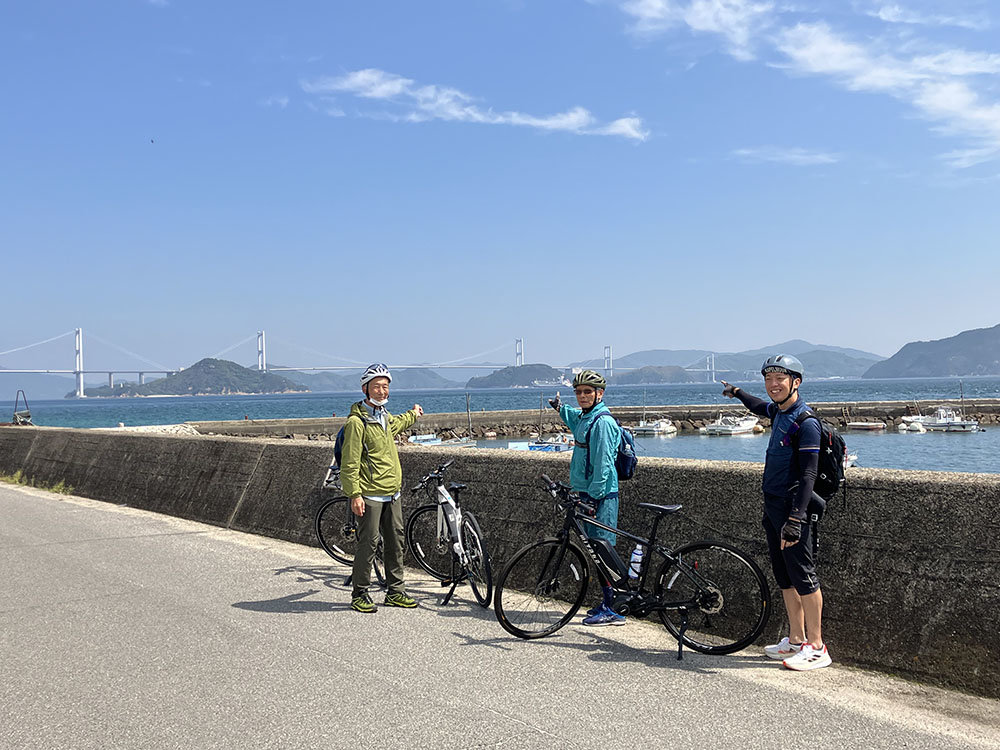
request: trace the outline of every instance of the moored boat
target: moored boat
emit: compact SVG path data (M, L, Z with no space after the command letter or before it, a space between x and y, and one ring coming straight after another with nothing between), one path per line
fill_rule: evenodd
M631 429L635 435L667 435L677 433L677 428L670 419L661 419L648 421L644 419L640 420L637 426Z
M979 424L977 420L965 417L957 412L951 406L938 406L933 416L924 417L921 422L922 426L927 430L932 431L955 432L979 432Z
M714 421L706 425L700 429L701 433L709 435L718 435L723 436L752 433L758 424L758 418L752 415L745 415L741 416L733 415L724 415L720 413L719 417Z

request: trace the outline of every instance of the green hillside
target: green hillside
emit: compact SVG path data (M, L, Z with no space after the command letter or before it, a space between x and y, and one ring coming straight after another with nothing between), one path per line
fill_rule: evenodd
M614 376L611 380L611 384L628 385L674 383L681 383L696 382L698 377L677 366L647 366L639 369Z
M977 329L962 332L952 337L931 341L909 342L890 358L872 365L861 377L868 378L929 377L1000 376L1000 324L991 328Z
M509 366L485 376L472 378L466 383L467 388L513 387L518 386L531 386L535 380L552 380L562 376L563 372L548 365L535 363L523 365L519 367Z
M276 374L264 373L244 367L230 361L206 358L175 374L140 385L136 383L117 384L113 389L106 386L85 389L87 397L113 397L167 395L215 395L308 392L308 388ZM66 398L76 395L72 391Z

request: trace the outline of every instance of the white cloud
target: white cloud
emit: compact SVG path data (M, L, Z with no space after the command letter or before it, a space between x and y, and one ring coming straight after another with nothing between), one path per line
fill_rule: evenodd
M649 136L639 117L626 117L601 125L587 109L578 106L554 115L538 116L515 111L497 112L490 108L483 108L470 96L454 88L437 85L419 85L412 79L377 69L363 69L340 76L330 76L301 82L301 87L307 93L322 96L337 94L347 94L360 98L379 101L393 108L366 116L376 116L407 122L422 122L433 120L486 124L523 126L543 130L569 132L578 134L619 136L643 142Z
M747 60L754 58L753 44L755 37L772 22L774 7L773 2L752 2L748 0L689 0L683 3L672 0L622 0L621 5L623 11L633 19L632 29L639 33L652 33L661 32L680 25L685 25L693 31L720 34L728 40L728 52L738 59Z
M867 14L878 19L888 23L916 25L939 26L951 26L975 30L983 30L989 27L989 22L985 19L962 16L946 15L931 15L905 8L897 4L883 5Z
M800 24L783 32L776 47L788 57L791 68L799 72L831 76L848 89L881 92L910 104L920 115L936 124L936 129L943 134L971 140L971 147L954 150L941 156L954 167L964 168L1000 156L1000 103L983 101L967 79L972 74L995 74L1000 66L1000 56L989 54L975 54L960 50L950 50L934 56L903 57L887 52L875 52L859 44L845 41L835 34L824 24Z
M756 163L763 162L780 163L795 166L816 166L836 163L841 159L838 155L795 147L791 148L786 148L770 146L736 149L731 154L744 161Z
M881 94L902 101L933 124L935 132L967 141L960 147L941 156L954 167L966 167L987 160L1000 158L1000 104L996 93L1000 88L1000 53L971 51L939 42L933 44L916 37L914 32L886 37L849 36L816 19L822 8L746 0L615 0L632 22L631 30L647 33L666 33L676 28L716 35L730 55L743 61L765 56L767 64L797 74L827 77L848 90ZM876 10L860 11L889 23L934 26L959 26L972 29L986 28L989 22L954 12L944 15L918 12L894 3L881 3Z

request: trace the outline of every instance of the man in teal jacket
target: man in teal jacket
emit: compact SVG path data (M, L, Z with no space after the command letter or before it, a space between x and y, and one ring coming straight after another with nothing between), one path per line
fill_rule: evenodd
M369 366L360 378L365 399L352 405L344 430L340 477L345 495L350 498L352 511L359 517L357 549L353 569L352 609L364 613L374 613L377 609L368 593L379 532L383 539L387 590L384 605L411 609L417 603L406 594L403 572L403 524L400 494L402 483L402 472L394 437L414 424L424 412L418 403L411 410L399 416L392 416L384 407L388 400L391 374L385 364L377 363Z
M550 403L559 413L561 419L574 435L575 443L570 466L570 485L582 498L596 507L596 520L606 525L616 527L618 518L619 490L615 461L621 436L621 429L602 400L607 385L605 378L592 370L583 370L574 377L573 386L579 408L561 404L558 394ZM589 626L625 625L625 618L612 610L614 594L610 581L602 581L602 603L588 611L583 624ZM615 534L596 527L588 527L588 534L595 539L606 539L613 548L616 541Z

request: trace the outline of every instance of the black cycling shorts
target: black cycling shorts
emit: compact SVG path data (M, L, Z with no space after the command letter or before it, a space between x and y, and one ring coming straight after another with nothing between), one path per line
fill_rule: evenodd
M776 508L765 507L762 523L766 535L770 560L773 573L779 588L784 589L794 588L801 595L812 594L819 590L820 586L815 567L813 534L815 530L812 523L803 523L800 541L796 544L781 550L780 530L788 516L788 509L782 508L782 512L778 513Z

